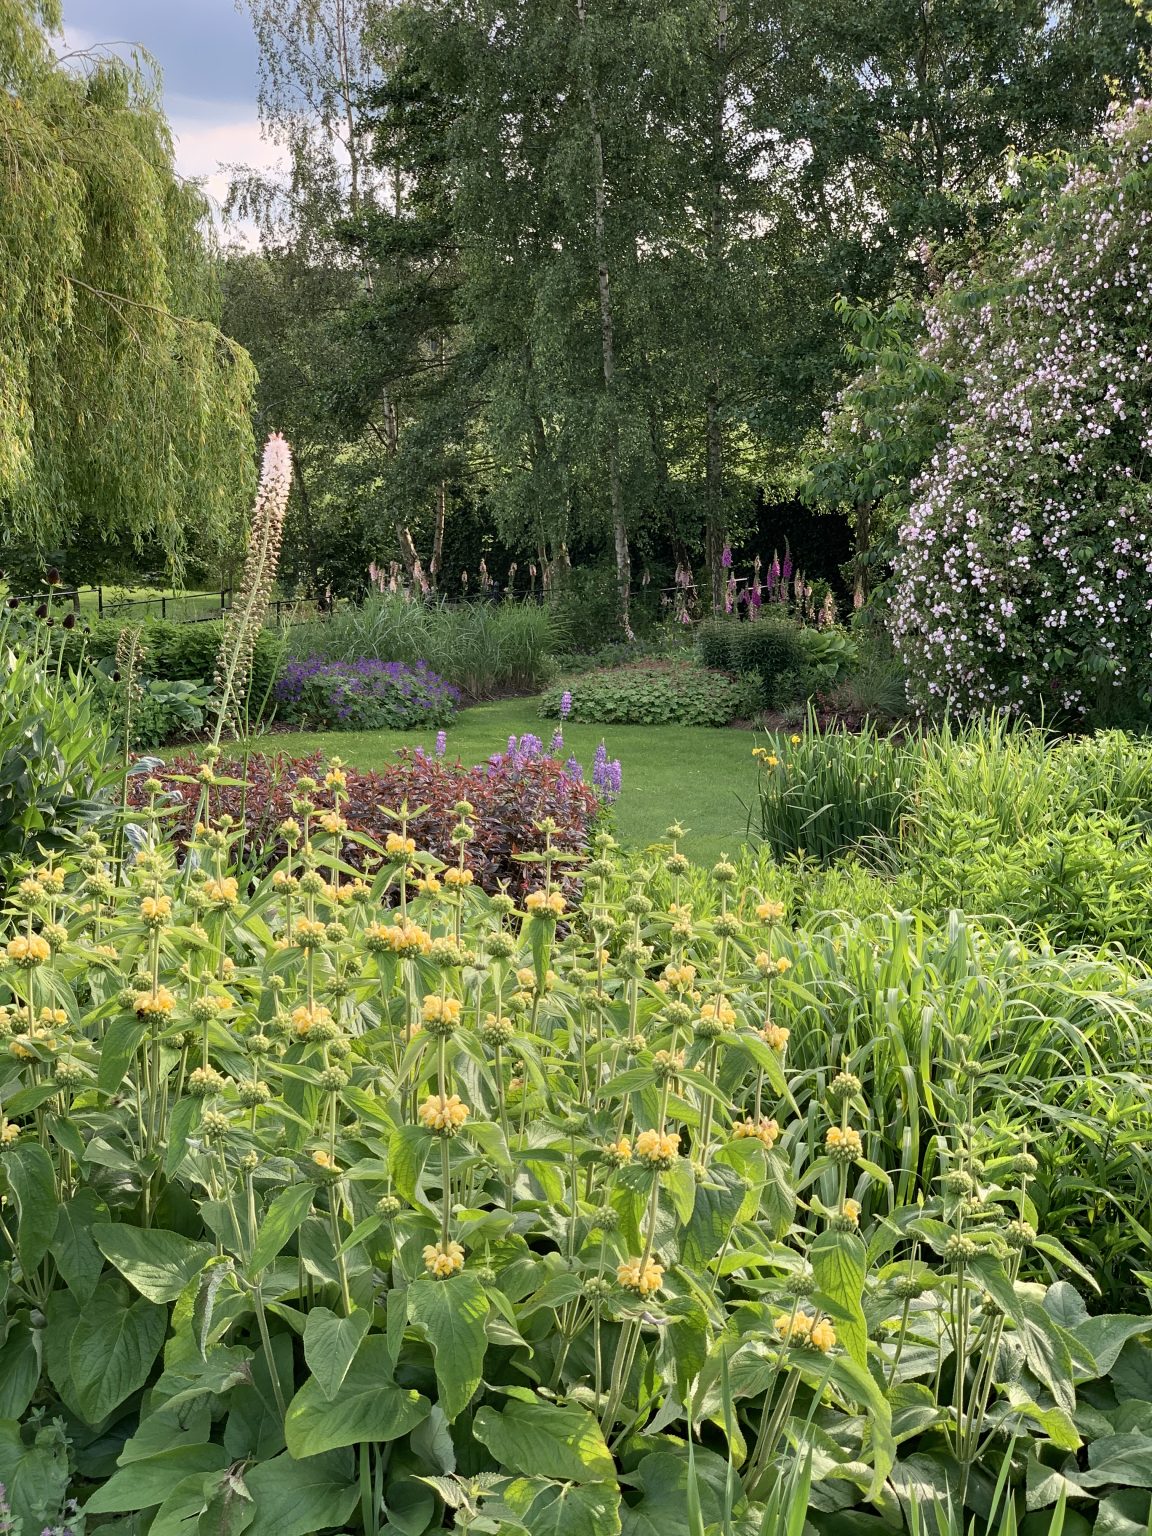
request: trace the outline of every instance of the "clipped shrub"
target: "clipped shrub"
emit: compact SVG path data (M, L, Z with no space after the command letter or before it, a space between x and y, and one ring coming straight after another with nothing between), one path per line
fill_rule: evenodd
M421 660L412 665L374 660L326 663L316 656L303 660L289 660L275 690L281 720L316 729L344 730L393 728L404 729L446 725L455 712L460 696L458 689L446 683Z
M150 619L133 626L140 628L143 672L151 678L172 681L191 680L212 685L223 633L220 621L181 623ZM114 661L121 634L131 621L102 618L85 629L80 627L61 637L65 661L77 666L85 656L95 662ZM285 648L282 635L266 629L256 637L248 699L253 708L259 706L270 695L280 671Z
M396 827L395 813L404 801L419 812L407 824L420 849L448 862L456 862L458 850L451 834L461 819L454 807L465 800L474 808L468 819L476 827L467 857L476 881L490 893L505 887L518 894L536 887L541 879L539 865L523 857L541 853L547 840L537 824L549 817L555 825L550 845L565 852L583 852L603 807L599 795L562 761L547 754L498 753L489 763L468 767L418 750L401 752L378 773L344 769L348 786L341 796L341 810L350 832L383 841ZM229 814L243 830L243 857L249 870L262 870L285 853L277 828L291 813L300 777L323 777L320 754L294 759L282 754L255 754L245 759L222 760L215 771L222 782L211 790L214 815ZM200 806L199 754L191 753L172 758L158 774L168 792L171 836L180 849L185 848ZM365 846L350 836L343 844L342 854L356 869L366 866ZM323 788L308 797L322 810L333 807L333 790ZM132 782L132 804L140 808L147 800L141 784Z
M805 627L784 616L766 612L754 620L744 621L733 618L715 618L702 622L697 632L698 651L703 665L738 674L754 675L760 682L762 704L782 707L838 680L850 670L856 659L856 647L850 636L838 629Z
M560 718L563 698L571 698L569 718L576 723L633 724L679 724L687 726L726 726L735 719L749 717L760 706L759 690L755 681L704 668L687 660L639 662L632 666L596 670L574 676L548 690L541 699L539 713L545 719Z

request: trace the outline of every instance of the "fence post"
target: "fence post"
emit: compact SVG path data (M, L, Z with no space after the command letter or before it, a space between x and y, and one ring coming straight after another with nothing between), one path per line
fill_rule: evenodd
M98 618L102 619L104 615L103 610L103 593L102 584L97 586L98 614Z
M161 614L162 620L166 619L166 596L162 595L161 600Z

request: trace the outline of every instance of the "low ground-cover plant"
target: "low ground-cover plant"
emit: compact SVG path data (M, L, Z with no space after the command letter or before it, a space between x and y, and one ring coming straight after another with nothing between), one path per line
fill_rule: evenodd
M305 728L338 730L409 729L448 725L460 700L460 690L445 682L422 660L412 664L366 660L326 663L316 656L288 661L275 689L279 719Z
M341 856L361 870L371 863L370 841L386 842L392 823L391 808L407 802L409 824L425 849L447 860L453 856L458 804L469 803L473 829L471 867L475 879L490 893L507 887L518 894L539 882L535 859L546 842L538 823L550 819L552 845L567 853L583 853L605 807L607 785L594 779L587 784L580 764L543 751L538 741L513 745L484 764L466 767L446 756L403 751L376 773L342 769L341 814L348 827L342 835ZM312 787L322 775L320 755L296 760L277 754L220 760L208 786L210 807L217 815L230 817L240 835L235 854L246 869L263 871L286 850L283 829L300 797L309 795L324 814L335 813L335 797L330 787ZM182 854L202 813L201 800L205 787L200 757L193 753L174 757L156 771L164 786L170 836ZM143 779L133 779L130 792L134 807L146 803Z
M564 714L579 723L630 724L680 724L688 726L724 726L739 718L749 718L760 706L759 690L753 681L699 666L690 660L655 660L577 674L549 689L541 699L539 710L542 719L558 719Z
M1042 1123L997 1112L1004 1077L1042 1073L1077 1044L1053 1022L1033 1041L1023 1027L1051 1015L1051 992L1007 1013L980 930L957 927L929 937L910 920L809 935L723 861L709 877L721 900L706 920L686 905L695 879L670 836L660 905L654 868L621 867L606 834L586 862L560 852L545 822L531 890L522 902L478 889L473 809L459 804L449 858L427 852L400 800L362 875L347 860L350 783L336 765L295 788L283 858L251 888L233 871L237 830L202 781L193 858L180 865L166 834L163 784L151 782L125 866L94 836L76 856L34 865L12 894L1 983L6 1065L0 1069L0 1241L5 1278L0 1460L16 1518L42 1529L74 1494L88 1522L150 1523L151 1536L199 1526L268 1536L461 1530L625 1536L763 1533L781 1514L820 1533L911 1526L916 1505L952 1503L979 1523L1000 1469L1017 1516L1067 1500L1103 1533L1121 1497L1136 1514L1152 1409L1151 1317L1088 1313L1096 1284L1046 1220ZM1117 1017L1147 1045L1147 1004L1117 994ZM1082 1043L1103 1065L1117 1033Z
M488 699L501 694L538 691L552 674L551 658L564 641L564 628L551 608L531 603L473 601L457 604L411 599L399 594L377 594L358 605L339 606L330 616L295 628L288 635L293 656L300 658L315 656L329 662L355 663L365 659L414 664L422 661L471 699Z

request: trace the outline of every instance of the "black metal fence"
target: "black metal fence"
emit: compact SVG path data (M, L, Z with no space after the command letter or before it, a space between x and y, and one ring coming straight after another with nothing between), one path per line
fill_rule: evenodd
M180 623L210 622L221 618L231 608L234 594L232 589L157 595L152 597L127 597L99 586L84 588L58 586L40 593L18 594L8 598L9 603L37 607L46 605L54 609L69 608L79 616L102 618L158 618ZM304 622L324 614L317 603L296 599L274 599L269 606L269 620L277 625Z

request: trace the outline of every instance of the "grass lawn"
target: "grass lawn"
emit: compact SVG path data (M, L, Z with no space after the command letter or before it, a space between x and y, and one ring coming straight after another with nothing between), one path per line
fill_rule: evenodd
M568 726L565 732L565 750L575 753L589 774L595 748L603 737L610 756L621 759L624 789L616 808L619 839L632 848L660 840L669 822L677 819L690 831L683 850L696 861L714 861L721 852L734 852L745 836L746 806L755 795L756 775L751 750L755 737L748 731L670 726ZM534 732L548 741L553 726L536 715L536 700L522 698L475 706L462 712L448 732L448 753L468 763L479 762L504 746L510 733ZM341 756L351 767L377 769L396 747L420 745L431 752L436 732L362 732L274 734L257 740L258 748L301 754L318 750Z

